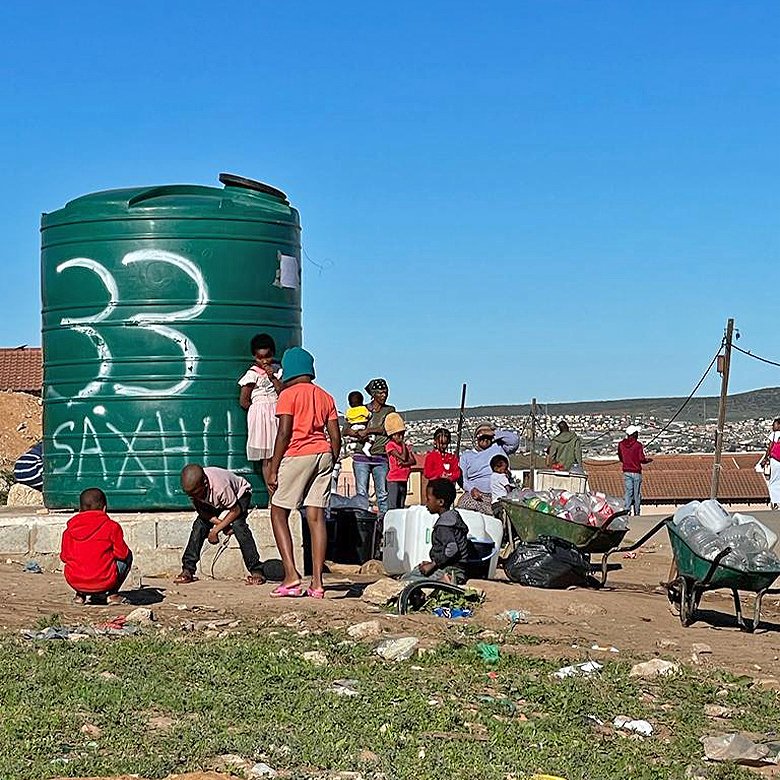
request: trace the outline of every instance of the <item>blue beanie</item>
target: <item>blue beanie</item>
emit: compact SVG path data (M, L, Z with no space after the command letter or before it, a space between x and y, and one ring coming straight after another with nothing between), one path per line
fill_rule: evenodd
M309 352L300 347L293 347L286 350L283 355L281 363L282 367L282 377L283 381L288 381L301 376L309 376L315 379L314 358Z

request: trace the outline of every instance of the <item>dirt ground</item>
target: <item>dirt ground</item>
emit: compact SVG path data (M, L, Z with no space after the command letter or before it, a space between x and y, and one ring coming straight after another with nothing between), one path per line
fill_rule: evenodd
M6 469L13 466L14 460L42 437L42 408L40 399L34 396L22 393L7 392L3 391L0 395L0 469Z
M514 651L565 659L646 659L659 655L691 663L695 644L709 645L712 653L698 653L694 661L765 679L768 686L775 687L769 678L780 677L780 596L765 597L762 625L754 635L737 630L731 597L719 592L704 595L698 622L686 629L670 611L665 591L658 587L668 572L670 561L668 545L659 542L641 549L636 559L619 560L622 569L611 572L606 587L600 590L576 589L560 591L533 589L502 581L471 582L484 589L486 598L471 619L446 620L429 614L395 615L368 604L359 597L364 586L377 578L351 573L343 567L326 578L326 600L270 598L271 585L248 586L239 581L203 579L188 586L176 586L168 578L144 578L143 589L127 593L134 603L151 606L160 625L170 630L185 628L216 634L223 626L207 627L210 621L226 622L240 618L242 630L276 622L307 630L336 629L378 616L387 635L414 635L430 646L470 624L492 632L508 628L504 610L521 610L528 614L527 622L516 625L507 641L507 652L515 642ZM125 614L131 607L77 607L71 603L71 594L60 573L24 574L19 563L0 563L0 592L4 593L5 607L0 618L0 633L14 633L23 628L32 628L44 618L57 614L61 623L72 625L105 621L108 615ZM745 612L752 615L753 595L745 595Z

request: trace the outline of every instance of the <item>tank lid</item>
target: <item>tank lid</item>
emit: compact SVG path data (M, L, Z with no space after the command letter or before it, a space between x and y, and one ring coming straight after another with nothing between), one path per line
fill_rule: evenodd
M269 219L298 224L297 213L291 206L285 193L278 189L258 181L228 173L221 173L218 178L224 187L182 184L140 187L93 192L73 199L57 210L42 215L41 228L45 228L85 221L96 221L132 218L231 218L264 221Z
M219 174L219 181L227 187L231 186L244 188L281 198L282 200L287 201L287 195L279 189L265 183L249 178L225 172Z

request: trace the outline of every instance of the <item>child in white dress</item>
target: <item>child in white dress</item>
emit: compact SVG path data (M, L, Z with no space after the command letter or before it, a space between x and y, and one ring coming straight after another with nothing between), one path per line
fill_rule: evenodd
M247 412L247 460L261 463L263 477L266 482L278 426L278 420L276 416L276 406L278 395L282 388L280 364L275 360L275 342L270 335L264 333L253 336L249 347L256 361L238 381L240 388L240 404Z

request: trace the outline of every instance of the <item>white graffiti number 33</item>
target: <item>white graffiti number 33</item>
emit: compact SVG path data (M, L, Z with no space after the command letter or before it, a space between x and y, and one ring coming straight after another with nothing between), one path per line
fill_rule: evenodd
M203 311L208 301L207 288L202 273L192 261L177 254L163 250L150 249L128 252L121 261L124 266L145 262L161 262L174 266L192 279L197 287L197 296L195 304L189 308L167 313L144 312L132 315L125 321L129 324L151 331L174 342L182 352L184 364L183 378L173 385L163 388L155 388L119 383L114 383L114 390L118 395L138 396L161 395L178 395L186 390L196 373L198 354L194 344L170 324L196 319ZM115 278L102 264L91 258L78 257L62 262L55 270L60 273L70 268L84 268L94 273L100 280L108 292L109 299L104 309L94 315L83 317L63 317L60 324L85 335L91 340L101 361L97 376L77 393L76 398L83 399L96 394L110 375L112 356L108 345L96 326L108 318L119 302L119 290Z

